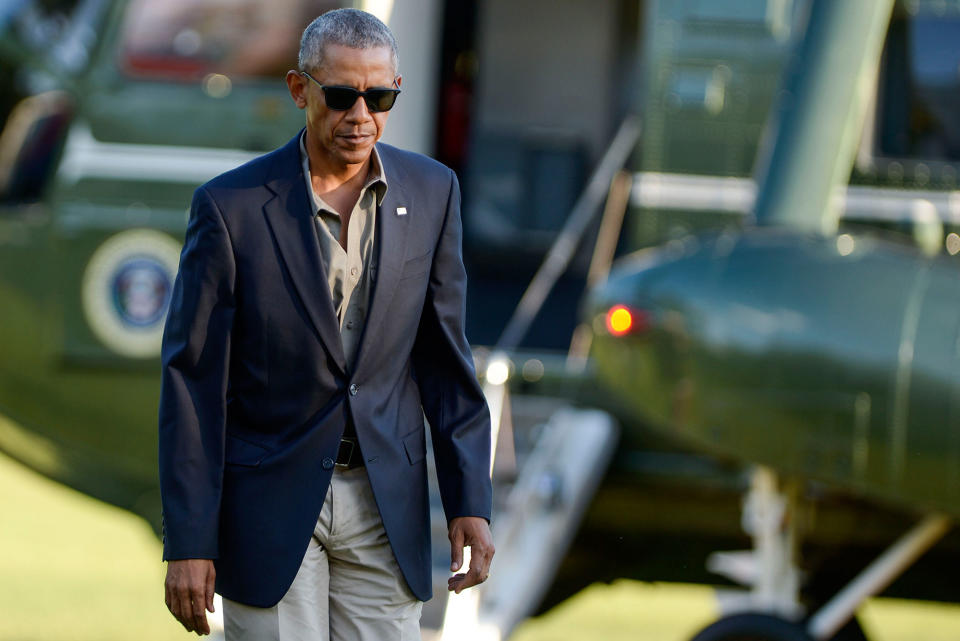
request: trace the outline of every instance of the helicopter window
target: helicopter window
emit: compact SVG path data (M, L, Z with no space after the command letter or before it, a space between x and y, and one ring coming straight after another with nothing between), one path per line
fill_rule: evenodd
M734 3L711 0L687 0L685 7L687 15L692 19L706 20L723 22L758 23L763 23L769 19L770 15L782 11L787 3L782 0L742 0Z
M192 81L214 73L232 77L278 77L295 66L302 29L315 16L345 3L328 0L189 0L133 0L128 8L123 29L120 66L126 74L136 77Z
M794 0L739 0L735 2L718 2L714 0L686 0L683 6L684 21L689 27L715 30L718 25L723 25L725 29L736 28L761 28L768 31L780 40L789 36L790 16L796 9Z
M908 14L903 13L892 20L884 54L877 117L877 149L880 156L945 161L960 161L960 15Z

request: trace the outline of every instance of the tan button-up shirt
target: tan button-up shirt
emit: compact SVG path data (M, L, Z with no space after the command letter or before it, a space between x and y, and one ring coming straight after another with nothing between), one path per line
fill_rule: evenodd
M313 190L304 138L301 135L300 144L301 159L307 191L311 196L320 242L320 253L327 275L333 306L339 321L342 344L348 368L353 367L367 315L373 286L371 271L376 269L375 232L376 210L386 194L387 184L378 152L374 147L367 179L348 220L346 249L340 245L341 219L339 214L319 197Z

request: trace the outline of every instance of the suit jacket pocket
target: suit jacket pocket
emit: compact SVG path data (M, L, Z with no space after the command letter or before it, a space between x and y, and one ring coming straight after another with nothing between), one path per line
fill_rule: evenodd
M403 264L401 272L401 280L422 275L429 269L432 263L432 250L428 250L427 252L419 256L406 260Z
M258 466L268 453L269 450L261 446L237 437L227 435L225 446L225 462L232 465L249 466Z
M425 431L422 425L402 439L405 451L411 466L423 460L426 454Z

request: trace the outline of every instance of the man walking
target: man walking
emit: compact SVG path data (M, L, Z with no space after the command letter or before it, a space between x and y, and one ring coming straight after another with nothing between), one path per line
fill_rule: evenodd
M207 634L214 589L223 595L227 640L360 639L419 639L419 608L431 595L429 524L423 414L428 418L451 545L452 571L460 570L464 545L473 548L469 570L450 578L448 588L457 592L485 581L494 551L488 525L491 510L489 413L477 382L464 332L465 275L462 260L458 185L453 172L430 159L378 143L400 89L395 38L386 26L370 14L347 8L323 14L303 31L298 69L285 78L294 101L306 114L306 128L285 146L210 181L196 191L163 342L159 443L167 606L188 631Z

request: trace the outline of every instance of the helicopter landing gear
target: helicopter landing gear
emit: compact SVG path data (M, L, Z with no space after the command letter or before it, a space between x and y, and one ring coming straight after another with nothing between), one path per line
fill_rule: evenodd
M736 612L760 612L778 615L787 620L799 620L805 612L800 599L800 587L803 577L795 561L799 536L798 501L799 489L796 483L788 483L782 488L777 474L769 468L757 466L752 473L750 488L743 500L742 527L753 539L753 550L715 553L708 558L707 569L751 588L750 593L722 596L724 610Z
M691 641L859 641L866 638L855 618L856 609L869 597L878 594L948 532L951 523L947 517L937 514L927 516L886 550L823 605L807 616L799 598L802 575L795 563L799 528L799 489L796 483L781 484L775 472L767 468L757 467L752 475L750 488L744 500L743 526L753 539L754 547L751 551L714 553L708 560L708 569L752 588L750 592L736 597L720 595L725 610L735 612L702 629Z

